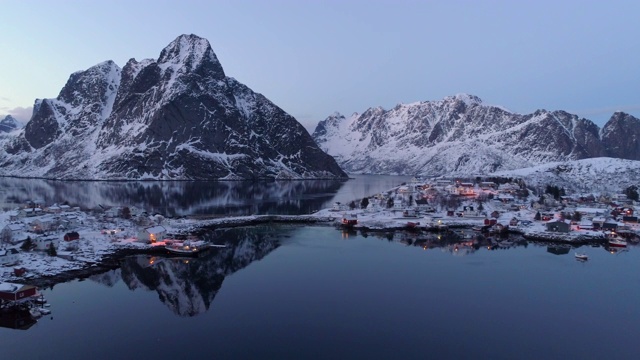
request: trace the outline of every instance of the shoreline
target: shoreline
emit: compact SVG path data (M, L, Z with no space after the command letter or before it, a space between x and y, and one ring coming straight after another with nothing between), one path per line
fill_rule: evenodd
M339 217L325 214L312 215L263 215L249 216L201 218L167 219L172 223L171 231L167 234L173 236L200 235L216 229L243 227L248 227L271 223L286 224L295 224L319 226L333 226L337 229L366 232L385 233L392 233L405 231L415 233L440 233L458 229L470 229L478 224L444 220L446 227L425 225L416 227L410 227L391 221L376 224L381 226L370 226L362 225L346 226L342 225ZM70 269L59 269L52 274L43 274L24 277L12 275L2 281L25 283L41 287L47 287L62 283L85 278L119 268L122 260L128 256L141 255L166 254L165 247L139 243L134 246L129 243L121 243L116 245L95 261L85 262L81 267ZM574 235L545 232L528 232L519 228L509 228L509 233L521 235L526 241L537 243L581 245L606 245L606 239L599 237L589 237L582 234ZM406 222L412 219L394 219ZM499 236L496 234L488 236Z

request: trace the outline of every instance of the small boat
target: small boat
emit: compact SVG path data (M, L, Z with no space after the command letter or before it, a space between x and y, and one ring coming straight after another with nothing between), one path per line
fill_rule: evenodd
M35 319L41 317L42 315L42 313L36 308L31 308L30 307L29 312L31 316L31 317Z
M627 246L627 242L621 238L619 237L610 237L608 240L608 242L609 246L614 247L625 247Z
M407 227L409 229L416 229L420 224L420 222L407 222L406 228Z
M41 308L37 308L37 310L40 314L44 315L48 315L51 314L51 310L50 309L39 307Z
M188 240L183 242L173 242L169 244L165 245L165 249L169 252L173 254L185 256L194 256L204 250L214 247L218 248L222 247L226 247L226 245L211 244L207 242L203 241L190 241Z
M583 253L575 253L575 258L579 260L588 260L588 255L587 255Z

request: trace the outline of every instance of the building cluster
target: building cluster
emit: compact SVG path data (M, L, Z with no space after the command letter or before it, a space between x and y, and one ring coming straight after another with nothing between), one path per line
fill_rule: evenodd
M407 217L419 216L437 212L445 212L448 216L467 217L490 217L486 210L488 201L493 205L487 208L516 211L528 207L527 196L523 194L521 186L515 183L507 182L501 184L491 181L466 181L451 179L426 179L413 178L410 182L384 193L377 194L361 201L348 204L335 203L332 210L337 211L353 210L355 208L362 208L368 212L373 212L385 210L400 211Z
M110 207L100 206L87 211L66 204L46 206L43 201L29 201L15 210L11 210L6 214L8 222L0 229L0 266L7 266L14 265L19 262L20 250L50 251L52 248L58 250L61 246L66 250L72 250L77 249L78 243L81 239L83 230L90 229L98 229L100 234L112 239L127 236L145 242L153 242L163 238L167 230L160 224L164 218L160 216L150 216L145 212L134 207Z

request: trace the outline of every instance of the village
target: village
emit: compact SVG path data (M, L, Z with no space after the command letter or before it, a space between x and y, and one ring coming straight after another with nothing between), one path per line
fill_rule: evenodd
M637 243L640 232L634 201L622 193L608 196L582 195L559 195L557 189L550 187L547 192L533 195L521 179L414 179L385 192L344 204L336 203L331 207L307 215L255 216L204 219L168 218L130 206L85 209L67 204L46 204L42 201L33 200L0 214L0 301L3 308L25 303L34 308L38 293L31 284L63 274L91 273L103 268L105 260L124 250L144 253L158 250L177 235L189 235L202 228L243 226L274 221L325 224L340 227L346 236L355 231L385 234L390 240L430 248L446 232L461 231L446 239L455 239L450 243L436 246L458 254L467 253L480 246L506 246L513 243L508 234L516 234L527 240L569 245L598 244L615 249L626 249L628 243ZM418 234L436 234L432 240L426 240Z
M376 195L346 204L337 203L330 209L322 210L319 214L341 214L341 224L352 229L370 230L410 230L440 231L448 229L471 229L489 236L494 235L519 234L529 240L575 244L595 243L615 247L626 248L627 242L636 243L640 233L634 200L628 199L625 194L614 194L609 196L581 195L560 195L561 190L550 186L547 193L533 196L520 178L515 180L498 178L493 181L467 181L451 179L424 179L413 178L411 182L402 185L386 193Z

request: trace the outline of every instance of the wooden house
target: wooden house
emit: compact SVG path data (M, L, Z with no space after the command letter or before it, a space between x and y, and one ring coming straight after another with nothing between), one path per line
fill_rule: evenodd
M73 231L65 234L63 238L64 241L69 241L78 240L80 237L79 233L74 231Z
M497 184L493 182L489 181L485 181L487 182L481 182L480 184L480 188L483 190L492 190L497 188Z
M51 215L39 217L30 223L35 231L49 231L57 229L59 224L57 218Z
M18 302L25 301L31 299L35 296L37 296L37 287L30 285L26 285L4 282L0 284L0 299L4 302Z
M36 250L47 251L52 246L53 246L57 249L58 248L59 240L52 237L37 237L33 242L34 245Z
M545 224L546 226L546 230L552 232L561 232L566 233L570 232L571 228L570 223L566 221L562 220L553 220L555 221L550 221Z
M403 211L403 216L406 217L417 217L415 209L409 208L408 208Z
M9 266L17 264L19 261L19 252L17 249L13 248L9 248L7 249L0 249L0 266Z
M613 219L606 219L602 224L601 228L604 230L616 231L618 228L618 222Z
M148 227L139 232L138 239L142 241L153 243L157 241L161 241L165 237L166 233L166 229L160 225L156 225L158 226Z
M44 211L40 208L24 208L19 211L19 216L20 218L37 216L42 214L43 212Z
M20 241L27 237L24 234L24 228L23 224L19 223L10 223L5 226L2 230L0 234L0 238L2 242L14 244L19 241Z
M342 224L346 226L353 226L357 224L357 215L353 214L345 214L342 219Z

